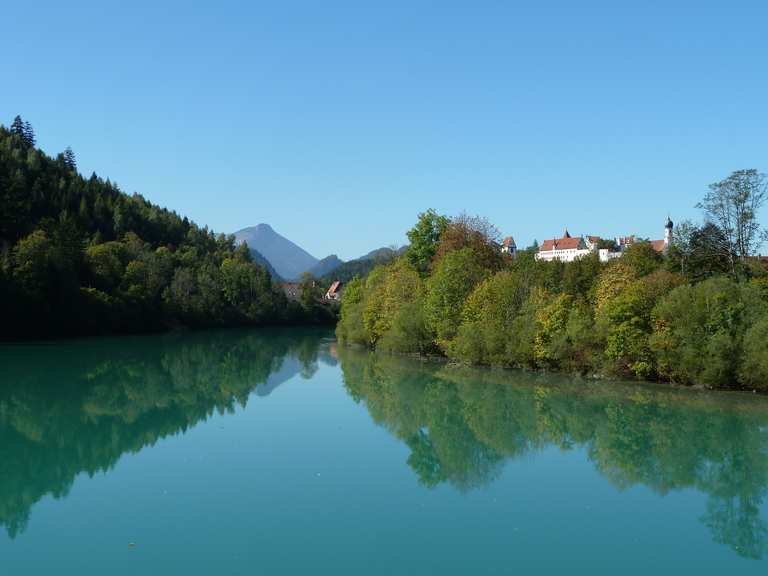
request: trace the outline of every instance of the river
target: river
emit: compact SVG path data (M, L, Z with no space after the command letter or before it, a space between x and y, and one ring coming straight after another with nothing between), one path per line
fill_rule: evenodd
M390 574L765 574L768 569L768 398L749 394L684 390L660 385L584 380L568 376L470 368L341 348L328 331L296 329L188 333L61 342L7 344L0 347L0 573L5 575Z

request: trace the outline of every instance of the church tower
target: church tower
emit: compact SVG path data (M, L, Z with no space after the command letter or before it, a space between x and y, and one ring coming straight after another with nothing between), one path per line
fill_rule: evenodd
M672 221L669 217L665 226L664 243L664 247L665 251L668 249L672 242L673 236L673 227L674 225Z

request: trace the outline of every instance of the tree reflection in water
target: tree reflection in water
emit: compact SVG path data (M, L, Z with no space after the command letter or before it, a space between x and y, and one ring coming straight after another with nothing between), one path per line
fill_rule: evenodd
M619 489L641 483L660 494L692 487L708 495L707 509L701 518L717 542L727 544L744 557L761 558L767 549L768 531L759 510L768 486L768 403L764 397L674 389L662 386L580 381L564 376L461 368L346 349L339 351L345 385L354 399L365 404L373 419L410 447L408 463L426 487L446 482L464 491L491 482L499 475L503 462L552 446L565 450L582 447L599 472Z
M25 529L32 506L48 493L56 498L66 497L76 476L85 471L89 476L112 469L124 453L136 452L165 437L185 431L215 413L226 413L246 404L253 390L263 396L297 373L309 378L316 369L324 330L254 330L214 332L31 345L16 345L0 348L0 524L14 537Z
M408 464L426 487L448 483L465 492L487 484L499 477L505 462L551 447L583 450L598 471L618 488L641 484L660 494L693 487L709 497L701 519L716 541L728 545L742 556L758 558L766 553L768 534L761 512L768 482L768 399L748 395L677 390L661 386L579 381L563 376L459 368L340 348L337 355L348 394L366 406L373 420L409 446ZM229 413L256 396L265 396L294 375L311 378L320 362L337 365L323 331L256 330L0 347L0 523L13 538L26 528L32 506L48 493L58 499L67 495L77 474L110 471L124 453L137 452L165 437L183 432L216 413Z

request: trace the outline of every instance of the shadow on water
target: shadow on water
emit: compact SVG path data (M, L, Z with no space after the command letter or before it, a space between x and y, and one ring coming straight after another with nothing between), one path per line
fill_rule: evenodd
M470 490L490 483L499 475L505 460L518 458L554 446L564 450L583 449L600 474L618 489L641 484L660 494L691 487L707 495L708 502L699 520L708 527L715 541L729 546L741 556L761 559L768 548L768 529L760 511L768 483L768 398L630 384L580 381L564 376L461 368L345 349L339 351L345 385L353 398L365 405L374 420L410 447L408 463L424 486L432 487L446 482L461 490Z
M319 348L328 331L310 330L266 330L258 331L229 331L27 345L0 346L0 523L12 538L24 531L33 505L47 494L60 499L67 495L78 473L91 474L110 470L124 453L136 452L167 436L182 433L213 414L232 412L238 405L245 406L252 392L267 397L276 387L297 374L310 379L320 360L333 364L335 360Z

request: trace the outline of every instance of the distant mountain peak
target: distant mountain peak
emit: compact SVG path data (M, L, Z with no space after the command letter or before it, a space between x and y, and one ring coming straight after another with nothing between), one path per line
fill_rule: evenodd
M318 278L328 275L345 263L336 254L332 254L320 260L315 266L308 270L309 273Z
M234 233L236 239L240 242L246 242L249 248L261 254L272 266L279 276L287 280L294 280L299 278L302 274L315 266L320 261L302 248L276 232L269 224L261 223L255 226L244 228Z

